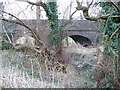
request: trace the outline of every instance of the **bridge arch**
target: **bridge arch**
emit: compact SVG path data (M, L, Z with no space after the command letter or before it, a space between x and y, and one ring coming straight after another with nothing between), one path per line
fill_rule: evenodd
M65 32L64 37L62 38L70 37L74 38L72 39L77 38L81 38L82 40L90 42L89 44L95 45L96 43L96 41L98 34L97 32L99 32L97 31L101 29L101 24L99 22L93 23L95 22L91 22L87 20L83 20L79 21L80 20L76 21L73 21L68 25L64 28ZM82 43L82 42L80 39L78 40L77 41L77 42ZM76 41L76 40L73 40L75 41Z
M78 35L73 35L68 37L72 38L76 43L78 43L86 47L87 46L88 46L92 44L91 40L90 40L86 37Z
M88 46L93 44L96 43L96 38L97 34L96 36L97 32L86 32L88 31L84 32L77 31L73 30L75 31L70 31L68 30L65 34L63 38L63 39L67 37L71 37L75 42L80 44L84 46Z

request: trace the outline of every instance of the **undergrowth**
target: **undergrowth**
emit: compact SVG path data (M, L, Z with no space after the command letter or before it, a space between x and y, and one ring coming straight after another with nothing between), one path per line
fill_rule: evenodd
M48 67L47 64L43 63L39 63L41 62L39 57L33 56L37 54L32 55L28 55L23 52L17 52L13 50L3 50L2 52L1 50L2 58L2 66L1 70L2 72L1 77L0 77L3 83L2 83L4 87L28 87L33 88L31 87L42 88L50 88L48 87L55 88L75 88L94 87L96 86L92 80L88 77L89 70L85 71L82 69L76 68L77 65L76 64L78 63L80 65L84 65L84 63L83 63L86 58L86 56L84 59L82 54L79 54L81 55L73 53L72 59L76 61L77 63L73 63L75 64L73 65L69 63L68 64L66 70L67 71L66 73L55 71L50 71L46 69ZM86 59L93 59L93 57L91 58L92 57L88 58ZM84 72L88 72L88 73L84 73ZM10 71L9 72L9 73L6 72ZM86 75L87 77L84 76ZM81 68L83 68L82 66ZM34 86L33 84L34 82Z

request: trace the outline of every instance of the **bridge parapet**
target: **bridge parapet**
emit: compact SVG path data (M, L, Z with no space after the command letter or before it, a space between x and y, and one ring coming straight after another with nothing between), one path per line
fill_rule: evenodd
M92 31L96 31L100 29L101 29L101 24L98 22L93 22L86 20L75 20L73 21L63 29L68 30L76 30L87 31L85 30Z

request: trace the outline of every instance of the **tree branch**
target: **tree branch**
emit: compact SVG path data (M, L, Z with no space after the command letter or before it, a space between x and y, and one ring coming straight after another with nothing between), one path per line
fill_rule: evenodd
M78 11L76 10L70 15L69 19L71 20L73 15Z
M19 21L14 20L10 20L3 18L0 19L7 22L8 22L17 24L22 26L28 29L32 34L35 39L40 43L45 46L45 45L37 36L30 27L25 24L24 23L24 22L20 20L20 19L13 15L4 11L2 11L2 12L7 14L17 19Z
M52 14L48 11L50 10L46 3L42 2L41 0L35 3L27 0L22 0L22 3L23 2L24 2L28 3L32 5L39 6L43 7L43 8L45 11L47 15L51 15ZM21 0L19 0L20 2Z
M17 24L22 26L28 29L32 34L35 39L40 43L45 46L45 44L40 40L39 39L33 31L33 30L23 23L13 20L9 20L4 18L1 20L8 22Z
M90 7L93 3L93 0L92 1L88 6L89 9Z
M13 17L19 21L21 23L23 23L21 20L12 14L4 11L1 12L9 15Z
M111 2L110 3L115 7L118 12L120 12L120 8L111 0Z
M79 1L80 0L76 0L77 5L76 9L78 10L82 10L83 12L83 16L84 14L85 19L92 21L96 21L100 19L105 19L106 20L110 15L111 14L104 15L97 17L90 17L88 12L91 5L92 5L93 1L93 0L92 1L88 7L82 6Z
M43 7L43 8L45 11L47 15L51 15L51 13L47 10L49 10L48 6L44 3L42 2L38 2L36 3L28 1L24 1L30 4Z
M110 35L110 41L109 39L110 43L112 39L119 30L120 32L120 27L118 27L116 31L112 33L111 37Z

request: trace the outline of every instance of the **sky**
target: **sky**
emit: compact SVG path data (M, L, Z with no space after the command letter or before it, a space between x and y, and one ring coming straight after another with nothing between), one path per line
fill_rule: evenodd
M0 0L1 1L7 2L3 4L5 4L5 11L10 13L16 16L21 19L36 19L36 8L34 5L31 10L31 6L27 6L30 4L24 2L20 2L20 0L17 1L13 0ZM57 0L58 7L59 19L69 19L69 16L72 15L70 14L76 10L75 7L77 6L75 0ZM83 15L82 11L78 11L74 14L73 18L76 19L80 20L78 19L84 19L83 16ZM96 16L97 14L95 13L100 13L98 12L102 9L99 7L95 8L91 8L93 9L91 10L90 11L91 15ZM41 16L41 19L47 19L45 11L42 9L41 14L42 12ZM7 18L9 18L9 16L7 15L4 16ZM31 1L36 1L34 0L28 0ZM84 6L85 4L85 0L84 1ZM91 13L92 12L94 11L94 13Z

